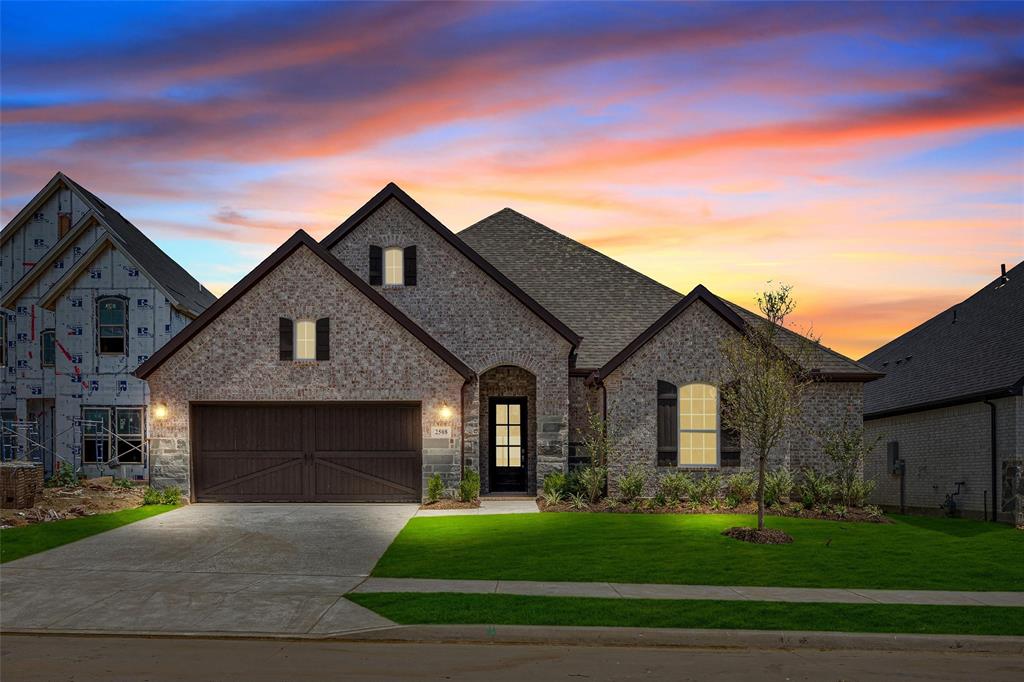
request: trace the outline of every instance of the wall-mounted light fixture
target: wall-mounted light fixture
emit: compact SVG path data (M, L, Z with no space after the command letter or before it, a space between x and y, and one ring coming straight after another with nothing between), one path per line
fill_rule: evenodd
M443 403L438 412L441 419L444 420L449 420L453 417L453 412L452 408L447 405L447 403Z
M153 414L154 418L158 420L162 420L167 417L169 412L166 403L156 403L153 407Z

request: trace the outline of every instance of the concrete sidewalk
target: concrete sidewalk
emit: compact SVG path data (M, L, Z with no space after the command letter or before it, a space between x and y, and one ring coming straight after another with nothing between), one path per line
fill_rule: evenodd
M1024 592L988 592L805 588L689 585L562 582L380 578L370 577L355 588L353 592L488 593L540 596L591 597L617 599L709 600L883 604L1024 607Z
M421 517L479 515L539 513L536 501L531 498L517 499L513 500L507 499L490 500L482 498L480 507L468 509L419 509L415 515Z

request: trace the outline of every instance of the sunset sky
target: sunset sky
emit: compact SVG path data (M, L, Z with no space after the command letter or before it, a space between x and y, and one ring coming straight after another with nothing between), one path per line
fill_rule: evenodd
M395 181L455 232L508 205L685 293L698 283L745 306L768 279L794 284L801 326L810 324L828 345L857 358L994 280L1000 264L1024 260L1024 4L655 4L25 3L3 2L0 70L2 216L6 223L57 170L63 170L121 211L211 289L221 294L300 226L321 238L389 181Z

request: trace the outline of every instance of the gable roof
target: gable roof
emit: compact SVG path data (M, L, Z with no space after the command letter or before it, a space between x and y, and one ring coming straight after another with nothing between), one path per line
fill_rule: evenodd
M386 313L468 381L475 375L472 369L415 323L340 261L303 230L299 230L268 257L135 370L134 375L143 380L148 376L267 275L277 267L300 247L306 247Z
M192 319L213 302L217 298L210 292L128 220L96 195L63 173L58 171L49 182L4 229L4 242L13 235L24 219L58 189L63 186L70 187L90 208L90 212L113 238L115 246L132 260L169 299L176 308ZM66 234L26 273L18 281L11 291L27 288L68 245ZM83 224L81 218L77 225ZM10 292L4 303L10 298Z
M90 210L52 247L44 255L33 267L14 283L6 293L0 304L3 308L13 309L17 301L24 293L44 272L48 271L50 267L85 230L100 221L95 211Z
M737 322L749 324L762 318L754 313L716 296L700 285L685 296L615 260L509 208L505 208L462 231L459 236L549 309L583 334L583 342L578 353L578 367L602 370L629 347L635 350L659 331L695 300L703 300L734 326ZM811 354L819 376L833 380L865 381L878 376L871 369L816 343ZM779 339L784 351L793 344L806 343L806 338L785 329Z
M217 299L179 264L122 215L93 193L65 175L65 180L75 189L95 208L105 224L115 236L119 247L125 252L164 290L173 295L168 297L177 302L177 307L191 317L195 317Z
M612 372L621 365L694 303L701 300L738 331L743 333L747 324L739 317L735 311L702 285L697 285L692 291L680 300L662 315L659 319L639 335L595 373L594 378L599 381L603 380Z
M33 213L56 191L66 184L66 176L58 171L47 183L5 226L0 233L0 247L12 238L28 217Z
M947 309L864 357L861 362L887 374L884 378L865 386L865 417L877 417L1021 393L1024 381L1024 261L1007 272L1008 280L999 277L965 300Z
M479 254L462 239L450 230L394 183L392 181L351 216L321 241L321 245L328 250L332 249L338 242L355 229L389 200L394 199L398 201L464 256L479 268L575 347L579 347L581 338L578 334Z

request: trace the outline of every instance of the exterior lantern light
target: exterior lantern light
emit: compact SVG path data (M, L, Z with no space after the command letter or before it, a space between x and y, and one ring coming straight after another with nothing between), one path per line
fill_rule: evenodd
M442 420L450 420L453 415L453 409L444 402L439 409L439 415Z
M164 403L155 403L153 410L153 415L155 419L160 420L165 419L168 415L168 406Z

